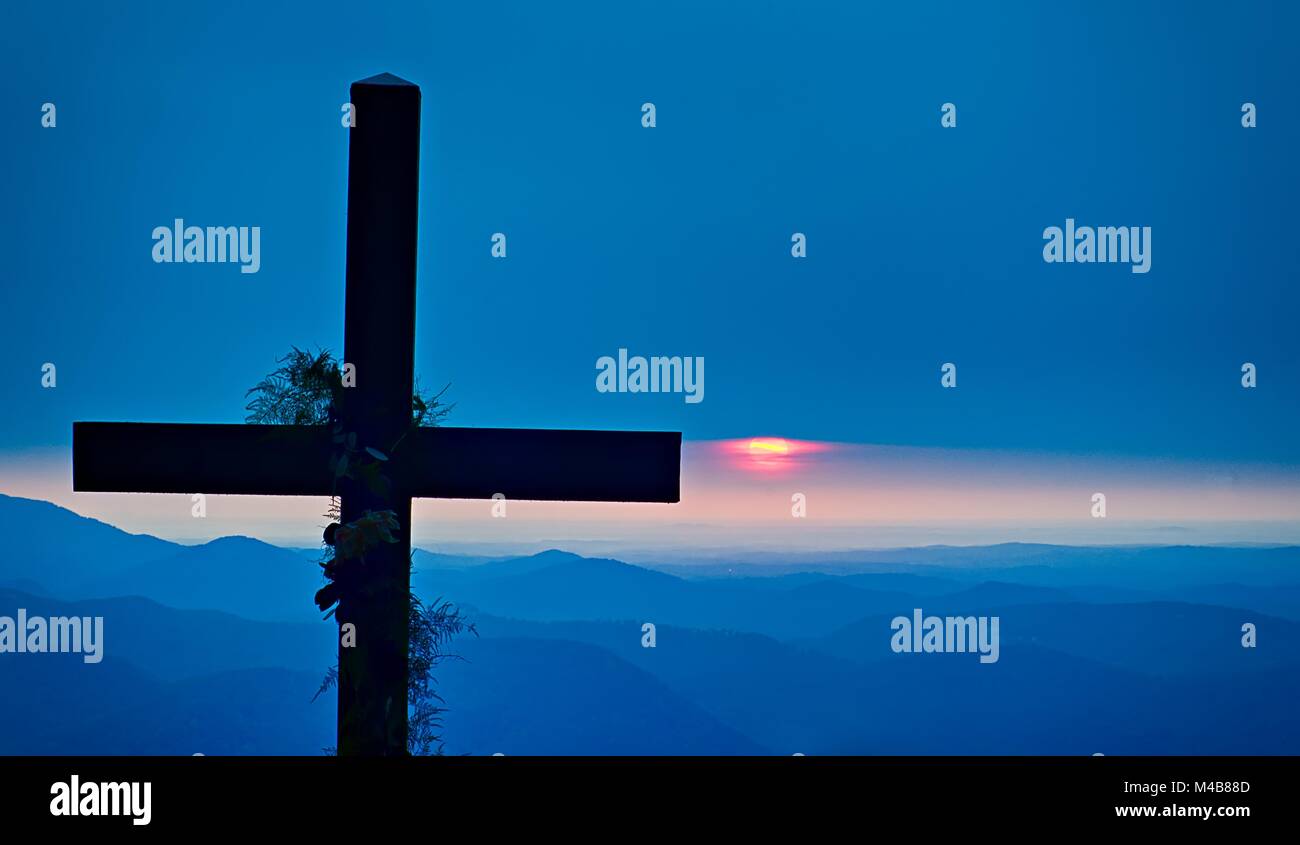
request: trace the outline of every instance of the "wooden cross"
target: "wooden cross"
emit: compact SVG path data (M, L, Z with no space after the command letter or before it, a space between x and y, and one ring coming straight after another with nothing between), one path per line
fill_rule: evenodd
M398 443L384 467L392 488L382 493L347 478L336 492L330 459L335 448L329 426L221 425L75 422L73 428L73 490L268 495L341 495L342 522L349 523L369 511L393 510L400 524L397 541L366 552L367 595L350 618L356 625L356 645L339 650L338 753L389 756L406 753L411 499L415 497L509 499L662 502L679 502L680 432L433 428L411 429L414 364L420 92L417 86L386 73L351 85L356 124L350 129L344 361L355 366L355 386L347 388L343 425L364 447Z

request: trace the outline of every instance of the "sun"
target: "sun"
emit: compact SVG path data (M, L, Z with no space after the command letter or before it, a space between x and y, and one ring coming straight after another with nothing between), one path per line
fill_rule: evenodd
M776 455L788 455L790 451L790 446L784 438L771 438L763 437L752 439L748 445L749 453L757 457L764 457Z
M833 447L828 443L770 436L759 436L721 441L718 446L719 450L727 456L727 463L731 466L745 471L772 472L784 472L801 467L807 467L812 456Z
M782 437L755 437L748 440L733 441L733 451L736 455L736 464L745 469L755 471L777 471L787 468L793 459L796 448L794 443Z

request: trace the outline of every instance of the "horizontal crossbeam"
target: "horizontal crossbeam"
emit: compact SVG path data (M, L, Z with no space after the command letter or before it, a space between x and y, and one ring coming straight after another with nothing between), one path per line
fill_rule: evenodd
M333 480L329 462L333 446L328 426L73 422L73 490L80 492L130 492L271 495L331 495Z
M411 497L485 499L499 493L512 500L679 502L680 432L497 429L437 427L415 429L403 438L386 469L400 493ZM335 491L329 461L333 446L328 427L275 425L113 423L75 422L73 432L73 490L81 492L131 492L272 495L329 495Z
M512 500L610 501L615 502L679 502L680 432L560 430L433 427L411 431L396 456L402 467L403 486L412 497L484 499L499 493Z

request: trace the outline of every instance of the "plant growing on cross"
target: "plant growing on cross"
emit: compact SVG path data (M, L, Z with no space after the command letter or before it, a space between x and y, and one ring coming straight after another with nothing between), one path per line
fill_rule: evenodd
M328 583L315 594L315 604L343 630L351 602L364 599L366 587L365 554L380 543L395 543L400 525L393 510L369 511L350 523L342 524L338 484L349 477L382 494L392 484L383 471L388 452L399 444L387 444L384 450L358 442L357 432L345 431L342 409L348 393L342 372L331 352L323 349L313 353L295 347L277 361L280 366L247 392L246 423L273 425L328 425L332 433L329 463L335 486L325 518L331 521L324 531L325 554L319 564ZM437 692L433 670L445 659L457 657L446 652L444 646L460 632L478 633L453 605L440 598L428 607L411 593L409 610L408 751L412 754L442 753L441 720L445 702ZM447 387L433 394L423 392L417 384L412 397L412 427L436 426L453 408L441 401ZM338 681L337 665L329 668L315 698L335 687Z

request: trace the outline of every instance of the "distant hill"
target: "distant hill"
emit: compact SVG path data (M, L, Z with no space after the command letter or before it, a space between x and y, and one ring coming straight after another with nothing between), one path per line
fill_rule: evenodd
M996 600L996 594L987 595L983 603L963 600L960 593L920 605L926 615L984 615L1000 617L1000 637L1003 647L1013 644L1031 645L1153 676L1227 674L1266 670L1300 673L1300 623L1245 610L1167 602L1109 605L1074 603L1013 604ZM798 641L800 645L830 655L860 662L895 659L890 646L892 614L868 617L824 637ZM1257 626L1258 642L1255 648L1243 648L1241 625L1250 621Z
M1046 546L1017 558L1005 557L997 567L969 565L964 574L971 578L989 578L1050 586L1065 586L1075 584L1103 584L1110 587L1152 590L1163 590L1215 583L1234 583L1253 586L1300 585L1300 547L1214 547L1192 546L1126 547L1084 547ZM1003 547L988 547L985 552Z
M724 559L711 558L697 563L656 566L663 571L714 578L815 572L841 576L865 574L909 574L970 581L997 580L1056 586L1096 584L1133 589L1164 589L1214 583L1233 583L1259 586L1300 584L1300 546L1071 546L1019 543L1007 543L984 546L935 546L873 550L821 552L741 552Z
M1287 585L1253 586L1225 583L1216 584L1194 585L1158 591L1163 598L1198 604L1210 604L1238 608L1248 608L1266 614L1300 621L1300 586Z
M412 584L422 596L443 596L494 615L545 621L573 619L633 619L694 627L753 631L779 637L799 636L812 631L827 633L874 610L896 607L913 600L904 593L862 589L835 579L793 580L775 589L763 579L691 581L609 559L593 559L552 551L529 557L485 564L472 570L417 571Z
M439 670L440 692L452 705L444 720L448 753L527 755L750 755L770 752L680 696L652 676L600 648L572 641L506 637L464 641L456 647L465 660L446 664Z
M70 655L6 656L0 660L0 687L10 692L0 698L0 754L175 755L218 755L241 754L317 755L334 742L335 700L327 695L314 703L310 700L319 685L319 675L275 669L246 669L164 683L111 656L99 664L87 665Z
M0 590L0 608L24 607L33 615L104 615L105 658L98 664L85 664L79 655L0 654L0 754L317 754L332 742L335 712L333 694L311 703L327 667L332 664L333 635L329 625L300 626L254 622L226 614L169 609L138 598L61 602ZM766 750L670 690L653 676L600 648L586 644L522 638L475 639L467 636L452 644L459 659L446 662L439 672L439 691L448 702L449 748L453 753L570 754L758 754Z
M13 616L18 608L25 608L30 616L102 616L104 620L104 656L125 661L157 680L170 681L245 668L283 668L314 673L319 679L336 660L336 626L329 621L304 624L257 622L219 611L174 609L140 597L130 597L68 601L0 589L0 615ZM0 655L0 663L23 659L22 655Z
M672 691L748 737L780 754L1085 754L1295 753L1300 750L1300 733L1289 697L1300 691L1300 673L1288 666L1279 671L1258 671L1258 661L1244 660L1239 671L1206 671L1174 677L1157 677L1028 643L1004 641L998 664L980 664L974 655L945 654L868 656L837 657L758 635L659 627L655 649L641 647L640 627L632 622L530 622L484 617L477 621L487 643L499 638L590 643L654 676ZM507 663L496 653L478 652L472 660L479 675L508 674ZM1252 718L1239 718L1242 702L1251 702Z
M1300 753L1300 620L1296 548L1076 548L1012 544L996 547L791 556L789 565L740 561L713 569L669 571L553 550L525 557L491 558L415 553L414 590L427 601L441 596L465 609L481 635L457 637L437 675L449 753L562 754L1155 754ZM193 547L125 533L45 503L0 496L0 527L17 538L0 559L0 614L104 616L105 660L88 666L76 655L0 655L0 753L315 754L333 741L334 698L310 702L326 669L336 661L336 629L310 603L320 578L313 550L277 548L248 538L225 538ZM888 621L917 607L929 615L999 615L1001 659L982 665L975 654L893 654ZM1258 647L1242 649L1240 625L1257 625ZM656 624L656 647L642 648L642 624Z
M415 552L414 588L423 598L441 597L497 615L541 620L642 618L692 627L752 631L785 638L821 636L872 613L887 613L920 597L955 593L987 581L1064 591L1039 593L1035 601L1072 599L1103 602L1165 600L1235 604L1279 616L1300 619L1300 548L1105 547L1087 548L1025 544L1006 544L987 547L949 547L793 555L799 572L771 578L779 563L740 563L689 572L679 566L670 573L609 559L587 558L556 550L521 558L495 559ZM314 550L284 550L249 538L229 537L198 546L184 546L125 532L44 502L0 496L0 528L15 538L15 551L0 559L0 584L28 592L73 598L139 595L173 607L222 610L253 619L310 623L319 617L310 599L321 583Z
M199 546L182 547L165 556L69 586L65 594L86 597L134 595L145 596L171 607L191 609L221 609L250 619L308 622L322 617L312 600L315 593L324 583L319 565L302 554L246 537L224 537Z
M175 553L184 547L151 536L130 534L103 522L83 517L50 503L0 494L0 535L6 538L0 549L0 582L12 587L26 581L56 595L65 594L73 586L97 578L105 578Z

